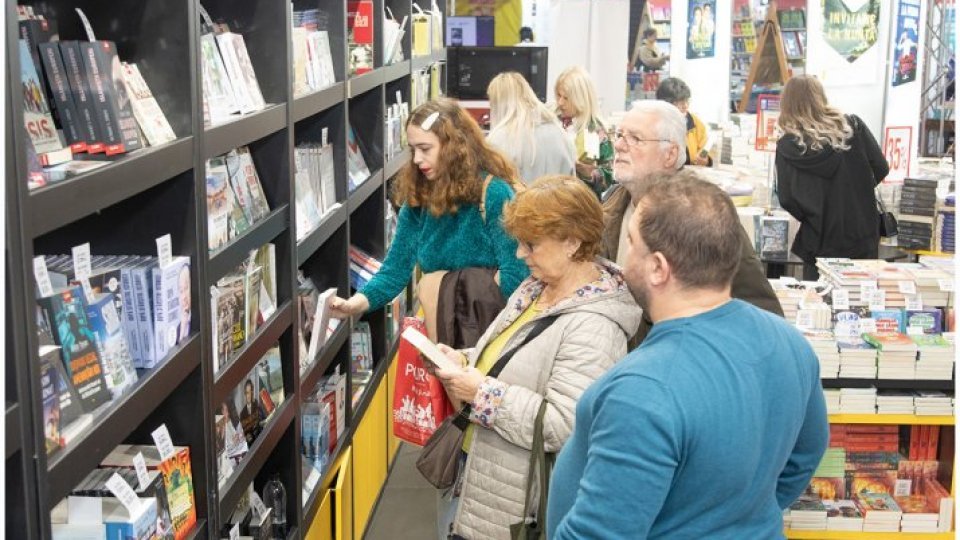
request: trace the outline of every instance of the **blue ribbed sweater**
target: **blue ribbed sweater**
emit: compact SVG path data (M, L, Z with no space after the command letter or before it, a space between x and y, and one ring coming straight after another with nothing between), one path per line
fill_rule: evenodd
M530 272L524 262L516 258L517 241L505 232L502 225L503 206L515 196L508 183L495 177L487 188L485 204L486 220L481 217L478 204L462 205L455 214L446 214L436 217L424 208L403 205L399 213L396 234L381 269L361 291L369 301L371 311L381 308L398 295L410 280L414 267L418 262L424 274L440 270L457 270L470 267L500 268L500 288L506 299Z

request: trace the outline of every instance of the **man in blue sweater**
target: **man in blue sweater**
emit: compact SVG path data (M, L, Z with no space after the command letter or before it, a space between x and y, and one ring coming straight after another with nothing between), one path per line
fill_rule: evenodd
M781 318L730 296L730 286L740 258L740 226L733 203L721 190L690 172L682 172L652 183L640 199L629 226L625 275L634 296L655 324L643 344L587 389L578 403L574 433L558 456L551 483L547 516L548 536L557 539L783 539L782 511L804 491L828 444L828 424L816 357L802 335Z

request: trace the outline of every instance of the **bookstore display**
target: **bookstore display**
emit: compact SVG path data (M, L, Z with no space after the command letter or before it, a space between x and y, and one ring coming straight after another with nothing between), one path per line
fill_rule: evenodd
M388 225L396 219L385 185L409 159L402 125L414 106L442 93L442 10L431 4L427 27L413 22L420 9L401 2L346 1L322 6L305 2L223 1L93 3L80 0L57 0L16 7L17 32L8 36L8 63L22 84L12 86L8 115L7 224L8 326L6 471L8 534L21 538L231 538L235 534L260 538L304 538L319 514L332 512L323 502L346 480L328 481L351 459L363 460L350 446L369 443L372 427L390 414L382 399L397 338L396 321L407 315L407 290L387 308L346 322L329 317L329 299L350 292L352 245L364 253L357 270L384 256ZM362 534L378 486L358 486L349 528ZM410 61L414 37L427 30L428 53ZM384 441L382 469L391 457Z

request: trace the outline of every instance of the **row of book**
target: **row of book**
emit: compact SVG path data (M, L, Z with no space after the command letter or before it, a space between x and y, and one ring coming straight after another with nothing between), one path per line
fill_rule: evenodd
M332 57L327 19L318 8L299 11L293 11L292 26L292 42L294 73L294 96L300 96L326 88L336 83L337 79Z
M414 10L412 17L412 56L427 56L443 48L443 15L435 0L431 0L431 4L428 10L424 10L415 1L412 5Z
M215 23L211 20L205 18L200 42L203 97L203 117L205 126L216 125L233 119L241 115L263 110L266 106L249 53L242 35L231 31L227 25Z
M817 267L820 272L822 281L832 288L831 294L833 306L838 309L848 306L867 306L880 309L907 307L908 302L925 307L944 307L953 305L955 273L950 260L943 261L928 256L917 263L893 263L880 260L856 260L840 258L821 258L817 260Z
M905 178L899 193L897 245L907 249L930 250L933 244L934 226L938 212L939 203L937 193L939 181L935 178L913 178Z
M234 510L221 518L221 527L218 538L227 539L232 538L231 534L234 530L238 535L239 540L269 540L286 537L286 516L277 513L283 511L282 505L277 505L271 498L275 491L279 489L280 497L285 500L286 490L279 478L276 474L264 485L262 498L255 490L252 481L246 491L241 494Z
M374 15L373 2L369 0L347 0L348 63L350 75L360 75L371 71L374 66Z
M945 198L943 203L938 209L936 220L934 225L932 250L936 252L949 253L955 253L956 229L956 217L955 194L950 194Z
M242 460L261 432L265 424L279 405L284 401L284 391L282 361L279 346L273 346L257 363L253 369L218 408L215 415L216 435L216 450L218 469L218 482L221 487Z
M954 394L931 390L879 390L873 386L868 388L844 388L823 390L828 414L899 414L925 416L953 416L955 399Z
M817 355L820 365L822 379L841 378L923 380L949 380L953 378L955 350L951 334L921 334L917 335L866 333L861 337L835 336L829 332L808 332L803 333Z
M386 109L384 124L384 150L387 161L394 158L404 150L407 146L405 125L409 114L409 103L400 100L399 91L398 94L398 101L388 106Z
M330 288L320 292L311 278L306 278L301 271L298 275L298 297L300 320L299 344L300 352L300 370L302 374L307 368L315 362L318 354L324 347L327 341L339 326L340 320L330 316L330 305L337 292L336 288Z
M303 491L303 500L304 504L327 468L337 446L344 436L346 429L346 376L341 373L338 365L332 374L322 378L310 394L305 397L301 409L301 449L303 468L305 479Z
M167 540L183 540L192 533L197 521L189 447L172 447L172 454L163 458L156 446L121 444L108 454L96 469L92 471L60 502L49 512L53 538L145 538ZM146 470L146 476L142 480L134 470L138 456L142 457Z
M208 251L215 251L248 230L257 222L265 218L271 211L254 163L252 155L247 147L240 147L224 155L207 160L205 167L208 229Z
M943 487L934 480L922 479L919 484L925 495L895 496L885 493L866 492L855 494L852 499L821 499L811 495L804 495L784 513L784 526L796 530L830 530L843 531L925 533L949 532L952 515L952 499L946 495Z
M444 71L445 62L435 62L429 66L419 70L412 70L411 77L410 110L413 110L420 105L432 99L436 99L442 95L441 86L445 76Z
M113 41L96 40L87 24L89 41L60 41L57 22L30 6L18 6L18 24L21 38L18 45L23 97L23 123L28 136L30 161L28 187L34 189L107 164L103 158L137 150L148 145L159 145L174 140L176 136L145 80L137 64L121 62Z
M370 178L371 174L370 170L364 158L360 145L361 144L352 126L348 126L348 137L346 151L348 179L348 192L351 193L363 183Z
M383 58L384 65L390 65L400 62L404 59L404 54L402 44L403 38L406 34L405 28L408 18L406 14L402 20L398 22L394 17L391 9L387 6L384 10L383 29L383 41L384 45Z
M348 250L350 284L353 289L359 291L366 285L381 268L382 263L362 250L351 244Z
M216 285L210 287L212 319L212 342L215 373L229 362L236 352L253 339L257 329L277 311L276 247L272 244L266 244L257 249L251 250L247 258L236 270L217 281Z
M299 144L294 151L295 172L294 177L296 194L295 199L297 218L297 240L301 240L318 226L326 215L340 206L337 198L333 148L326 140L327 128L323 129L322 144Z

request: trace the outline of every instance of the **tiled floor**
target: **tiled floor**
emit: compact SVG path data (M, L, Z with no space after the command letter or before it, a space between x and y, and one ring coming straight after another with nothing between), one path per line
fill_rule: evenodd
M403 443L399 451L386 485L365 536L365 540L432 540L436 538L437 508L437 490L425 481L415 467L415 462L420 451L419 447Z

